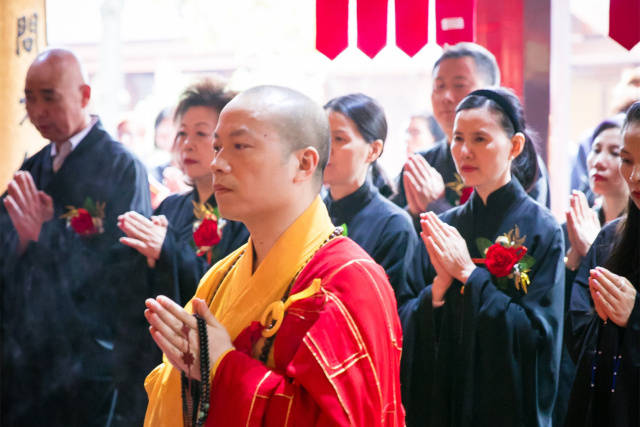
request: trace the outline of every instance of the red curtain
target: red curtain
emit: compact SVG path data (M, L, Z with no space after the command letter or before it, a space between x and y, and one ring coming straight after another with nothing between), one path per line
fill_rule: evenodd
M523 33L524 25L523 0L477 0L477 14L476 18L477 32L476 43L485 47L495 55L501 72L501 85L512 89L522 98L524 87L524 40Z

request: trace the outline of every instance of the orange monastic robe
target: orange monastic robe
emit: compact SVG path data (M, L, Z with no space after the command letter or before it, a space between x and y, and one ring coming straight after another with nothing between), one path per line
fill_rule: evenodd
M201 282L195 296L210 302L211 311L227 327L236 348L220 358L212 369L211 404L206 426L294 426L301 425L404 426L404 413L400 396L399 372L402 341L395 299L384 270L350 239L340 236L323 245L333 228L324 205L318 197L303 214L282 235L255 272L251 275L252 241L214 266ZM166 361L150 374L144 384L150 397L144 426L179 426L183 422L179 372ZM295 276L300 271L290 291L289 304L266 365L255 358L263 342L257 322L270 304L281 299Z

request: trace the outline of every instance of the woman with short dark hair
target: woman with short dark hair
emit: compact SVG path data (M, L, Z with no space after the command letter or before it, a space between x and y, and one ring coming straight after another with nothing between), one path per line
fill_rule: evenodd
M119 241L132 249L122 247L116 252L112 280L124 281L130 284L121 296L121 314L117 320L119 327L114 350L118 368L116 375L121 401L127 402L126 406L119 406L115 412L127 419L126 425L141 425L146 407L146 394L143 386L145 375L162 360L162 355L148 333L148 326L142 314L145 299L159 295L167 295L183 306L192 297L202 276L215 263L245 243L248 238L248 232L242 223L227 221L219 217L213 192L213 175L210 165L214 157L213 136L221 110L234 96L220 83L209 80L204 80L188 87L182 94L175 111L177 132L173 148L181 169L193 187L189 192L168 196L155 210L151 219L134 212L128 212L118 217L118 225L125 234Z

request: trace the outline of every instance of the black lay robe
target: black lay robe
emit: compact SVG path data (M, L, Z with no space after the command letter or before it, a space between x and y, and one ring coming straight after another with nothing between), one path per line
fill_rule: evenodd
M636 295L635 303L626 328L619 327L609 320L605 325L594 309L588 285L589 271L597 266L604 266L613 246L616 235L616 231L621 219L617 219L604 227L590 248L579 269L573 284L567 320L567 347L577 367L569 404L566 425L585 427L606 426L615 427L640 425L640 294Z
M148 330L148 323L143 315L145 299L162 295L170 297L181 305L185 305L193 296L200 280L212 264L223 258L246 242L249 236L248 230L242 223L233 221L220 221L222 237L213 250L211 264L207 262L207 256L197 256L193 236L193 225L196 220L193 201L198 201L198 194L195 189L187 193L168 196L156 209L152 215L165 215L169 224L160 255L154 268L149 268L145 257L133 249L122 246L113 252L112 256L119 267L112 277L111 282L124 281L142 283L146 286L130 286L127 292L121 294L120 304L123 314L119 320L118 336L115 348L117 364L116 378L121 399L116 412L116 425L142 425L147 403L147 397L143 386L145 376L162 361L162 353L154 342ZM213 207L218 206L213 195L206 202Z
M494 243L497 237L519 228L519 234L535 262L528 274L531 281L527 293L516 289L513 279L509 279L507 290L498 289L495 279L484 266L478 266L470 276L461 295L461 282L454 281L445 296L445 305L433 309L431 287L435 273L423 246L421 272L415 272L427 284L414 297L399 308L404 333L401 381L408 426L550 426L557 385L562 335L564 294L563 238L561 229L549 211L529 198L516 179L489 195L486 207L475 191L468 202L443 214L440 219L456 228L466 241L472 258L484 258L477 247L476 238L485 238Z
M106 262L108 250L122 234L117 227L117 215L133 209L147 216L151 211L147 174L143 165L123 146L108 135L99 121L68 156L57 173L52 172L51 144L24 162L21 169L30 172L38 188L53 197L55 213L52 219L43 225L38 242L31 242L22 256L16 254L17 234L4 207L0 203L0 237L2 268L2 425L11 426L95 426L106 424L117 398L113 385L113 320L118 314L116 294L130 285L121 282L114 288L102 286L100 279L109 268ZM88 198L105 204L104 233L90 236L81 236L67 226L61 215L67 211L67 206L82 207Z
M445 193L443 197L434 201L427 206L426 210L439 214L448 210L460 204L461 189L463 185L460 177L457 172L449 145L445 138L436 143L433 147L428 150L419 152L425 159L442 177L445 184ZM538 179L528 192L531 197L542 205L548 207L550 202L548 178L548 174L542 160L538 158L539 169L538 174ZM403 208L407 208L407 202L402 178L403 170L398 178L397 193L390 198L394 203ZM420 231L419 218L415 216L414 223L416 230Z
M567 410L571 390L575 374L576 367L568 351L565 339L562 352L560 378L559 381L558 397L554 411L554 425L563 426ZM575 279L578 269L572 270L565 268L565 318L567 314L571 297L572 285ZM565 242L565 254L569 251L570 245L566 221L562 226ZM605 225L605 218L604 211L601 207L596 210L601 227ZM565 334L567 325L565 322ZM619 216L623 214L623 211Z
M408 214L383 197L375 187L367 180L360 188L353 193L339 200L333 200L329 193L324 200L333 223L337 226L346 224L348 236L357 243L379 264L384 268L395 291L398 302L406 296L398 294L398 290L406 291L408 271L419 243Z

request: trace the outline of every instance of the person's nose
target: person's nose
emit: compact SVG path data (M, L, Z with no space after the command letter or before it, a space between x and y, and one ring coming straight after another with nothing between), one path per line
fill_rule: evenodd
M213 173L227 173L231 171L230 163L225 158L224 150L220 148L220 151L216 152L210 165L210 167Z
M454 98L452 90L449 88L445 88L441 90L442 101L445 102L450 103L454 103Z
M190 135L186 134L184 137L184 138L181 145L183 150L187 151L191 151L194 147L193 139Z
M633 181L640 182L640 163L635 163L630 176L630 181Z
M605 170L607 168L603 152L602 152L595 154L594 161L593 165L596 170L601 171Z
M461 143L460 152L462 158L467 159L471 158L472 156L472 151L470 145L466 142Z

